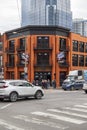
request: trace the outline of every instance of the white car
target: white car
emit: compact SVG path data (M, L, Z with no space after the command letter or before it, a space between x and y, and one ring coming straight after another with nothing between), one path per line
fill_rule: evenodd
M87 80L83 85L83 89L85 92L86 94L87 92Z
M25 80L1 80L0 83L0 100L6 99L7 98L12 102L18 101L16 100L19 98L24 97L29 98L27 97L32 97L32 96L36 98L37 99L41 99L42 97L43 95L44 97L44 92L42 88L40 86L36 86Z

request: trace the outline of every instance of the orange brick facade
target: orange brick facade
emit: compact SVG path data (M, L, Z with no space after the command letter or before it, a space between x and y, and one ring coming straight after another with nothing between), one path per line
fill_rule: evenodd
M7 32L4 35L4 78L7 79L19 79L23 78L24 70L25 65L23 59L20 58L21 54L25 53L25 49L24 44L26 44L26 54L30 55L27 63L28 73L28 79L31 83L35 79L50 79L51 82L54 78L56 81L57 87L61 86L61 85L63 81L66 77L70 70L83 69L87 69L87 54L86 50L87 42L87 38L85 37L83 37L78 34L71 33L68 29L61 28L55 27L31 27L27 26L27 27L14 30ZM58 55L62 52L64 52L64 58L61 60L58 59ZM15 34L12 32L16 32Z

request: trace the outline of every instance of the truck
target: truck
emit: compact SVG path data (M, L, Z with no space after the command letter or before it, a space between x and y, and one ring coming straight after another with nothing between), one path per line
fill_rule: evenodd
M62 89L67 90L76 90L84 88L83 87L84 82L87 81L87 70L72 70L72 72L71 70L67 76L67 78L63 81L62 88Z

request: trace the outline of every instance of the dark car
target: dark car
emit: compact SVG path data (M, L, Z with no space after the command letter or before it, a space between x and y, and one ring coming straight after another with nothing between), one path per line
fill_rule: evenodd
M75 81L65 82L62 84L62 89L67 90L78 90L83 88L84 80L79 80Z

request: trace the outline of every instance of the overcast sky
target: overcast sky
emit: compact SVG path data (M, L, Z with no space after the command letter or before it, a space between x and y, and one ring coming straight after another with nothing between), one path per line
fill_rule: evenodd
M9 30L20 27L20 21L21 23L20 19L21 21L20 16L20 10L19 12L20 5L20 1L22 0L0 0L0 32L8 31ZM73 18L82 18L87 19L87 0L71 0L71 9L73 13Z

